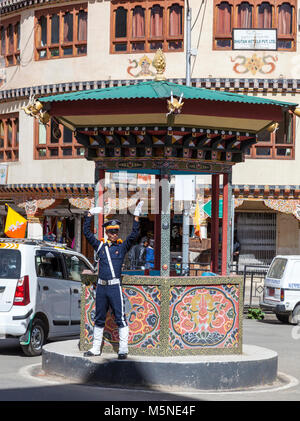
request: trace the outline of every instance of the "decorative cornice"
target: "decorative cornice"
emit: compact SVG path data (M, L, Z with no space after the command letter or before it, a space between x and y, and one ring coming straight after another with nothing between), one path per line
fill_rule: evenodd
M52 194L56 196L57 194L66 197L94 197L94 184L54 184L48 183L46 184L40 183L38 184L14 184L0 185L0 197L9 194L31 195L32 194L47 195ZM300 185L241 185L237 184L232 186L232 193L235 198L254 199L261 200L269 198L276 199L300 199ZM202 190L206 198L211 196L211 184L199 185L196 186ZM222 195L222 184L220 187L220 192Z
M34 7L41 5L45 5L55 3L64 3L67 1L51 0L0 0L0 15L2 15L14 12L18 10L27 8Z
M25 195L29 197L32 196L38 195L38 197L61 197L65 198L70 197L94 197L94 184L49 184L51 183L43 184L14 184L0 185L0 197L4 197L6 195Z
M245 94L250 94L254 95L263 94L296 94L300 93L300 79L247 79L225 78L196 78L192 80L192 86L209 89ZM69 92L93 89L102 89L110 87L123 86L136 84L145 81L149 79L139 80L114 80L81 81L41 85L0 90L0 102L3 102L28 98L31 93L38 97ZM168 79L169 82L173 82L179 84L185 84L185 78Z

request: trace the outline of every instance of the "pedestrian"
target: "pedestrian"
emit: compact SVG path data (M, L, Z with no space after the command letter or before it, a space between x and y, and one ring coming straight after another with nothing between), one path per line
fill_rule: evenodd
M236 274L238 271L238 267L240 251L240 243L238 239L236 233L234 236L233 253L233 261L236 262Z
M145 264L145 268L147 269L154 268L154 240L150 238L148 247L146 249Z
M130 261L130 265L131 269L144 269L145 267L146 248L148 247L149 243L149 241L147 237L143 237L140 243L133 246L129 253L130 253L129 257Z
M131 232L124 242L118 238L120 223L117 219L110 220L101 225L105 228L108 239L106 242L103 238L100 242L92 233L90 227L92 215L99 212L99 208L92 208L85 217L84 222L84 234L89 242L96 251L96 258L99 264L98 278L96 292L94 331L92 348L83 355L87 357L101 355L101 347L107 311L110 305L114 314L116 323L119 331L119 342L118 359L126 359L128 352L128 338L129 330L125 312L124 299L121 287L121 270L125 256L139 235L139 218L144 201L140 201L135 208L134 215L133 227Z

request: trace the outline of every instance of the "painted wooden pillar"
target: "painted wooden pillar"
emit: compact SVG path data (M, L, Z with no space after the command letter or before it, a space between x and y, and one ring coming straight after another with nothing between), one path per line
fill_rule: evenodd
M104 231L102 226L104 221L104 200L105 178L105 170L103 169L98 169L96 164L95 173L95 199L94 201L95 207L100 207L103 209L102 213L96 214L95 217L94 225L97 233L97 236L99 240L104 237Z
M81 215L75 215L75 243L74 248L77 252L81 252L81 238L82 234L81 233L81 219L82 219Z
M212 201L211 210L212 208L211 217L211 268L212 272L217 273L219 272L218 266L218 262L219 230L219 174L212 174Z
M160 247L161 251L160 262L160 275L167 278L170 274L170 226L171 222L170 215L170 187L169 174L164 171L161 176L161 236Z
M154 210L155 213L154 230L155 256L154 263L154 267L156 270L160 270L161 264L161 246L160 248L161 242L161 213L162 193L160 184L161 176L156 174L155 178L154 201L155 205Z
M227 275L227 254L228 232L228 180L228 174L223 174L223 206L222 227L222 254L221 273L222 277Z
M232 187L232 168L228 174L228 222L227 227L228 225L227 240L227 274L230 274L231 270L232 251L233 231L234 208L233 200Z

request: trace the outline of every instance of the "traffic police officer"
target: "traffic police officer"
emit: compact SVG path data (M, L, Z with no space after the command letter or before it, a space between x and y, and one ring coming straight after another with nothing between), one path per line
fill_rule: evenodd
M121 287L121 271L123 262L126 254L139 236L139 218L144 201L140 201L136 207L134 213L133 227L131 232L123 243L118 237L120 222L116 219L105 222L102 226L105 228L108 239L107 241L99 241L91 232L90 227L92 215L102 210L99 208L92 208L85 217L83 230L87 240L96 251L96 258L99 262L98 282L96 290L95 317L93 344L92 348L88 351L84 353L84 357L97 356L101 354L101 347L106 317L109 305L111 306L119 332L119 344L118 359L126 359L128 352L128 338L129 330L125 313L124 299Z

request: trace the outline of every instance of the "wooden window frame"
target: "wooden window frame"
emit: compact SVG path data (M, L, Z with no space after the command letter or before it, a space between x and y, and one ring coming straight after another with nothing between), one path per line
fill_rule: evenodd
M232 31L230 36L227 34L221 34L217 33L217 6L223 3L227 3L232 7L231 20L231 29L240 29L237 27L238 7L242 2L246 2L253 6L253 29L258 28L258 7L265 1L272 6L272 28L274 29L278 28L279 16L279 7L284 4L287 3L292 6L293 10L292 34L281 34L277 32L277 41L291 41L293 47L289 48L277 48L278 51L292 52L297 50L297 24L298 2L297 0L214 0L213 35L213 50L220 51L233 50L232 39ZM223 47L217 46L217 40L231 40L231 47Z
M76 139L72 131L72 142L64 142L63 135L64 126L61 124L59 124L59 130L61 131L61 135L57 142L51 142L51 121L47 124L46 129L46 143L40 143L39 134L39 127L40 123L36 119L34 122L34 160L62 159L72 159L83 158L85 157L84 153L82 155L78 155L78 150L82 149L83 153L84 149L83 145L79 144ZM64 155L63 151L71 148L71 155ZM51 152L57 149L57 155L52 155ZM41 150L45 150L45 155L41 155Z
M83 41L78 41L78 18L80 10L86 12L88 20L88 3L81 3L83 4L78 4L60 7L45 9L35 12L35 60L40 61L65 58L78 57L87 56L87 39ZM69 42L65 42L63 38L64 34L63 30L64 24L64 17L66 13L72 13L73 17L73 40ZM54 14L59 16L59 42L51 45L51 18ZM42 46L41 43L41 28L38 20L42 17L46 18L47 24L47 40L46 45ZM72 54L64 55L64 48L72 48ZM77 50L78 47L86 47L86 52L78 54ZM58 50L58 55L52 55L51 51L55 49ZM45 51L45 57L40 57L40 52ZM85 37L88 38L88 32Z
M19 160L19 144L18 140L19 130L18 125L19 127L19 118L18 114L5 114L0 116L0 121L4 123L4 133L3 138L0 134L0 162L14 162ZM10 120L12 123L12 133L11 144L9 144L8 131L8 123ZM3 145L1 145L1 140L3 140Z
M20 50L18 46L20 42L20 32L21 30L20 21L21 19L19 15L15 17L10 19L0 21L0 45L1 43L0 53L4 58L6 67L17 66L20 62ZM12 51L9 51L9 40L8 29L10 25L13 25L13 40ZM3 48L2 43L2 27L5 31L5 48ZM17 24L19 27L19 32L17 30ZM19 33L19 37L18 38L18 33Z
M290 126L291 132L290 136L292 143L276 143L276 132L270 133L270 141L265 142L263 141L259 141L254 145L251 146L250 150L250 154L244 156L247 158L260 159L293 160L295 159L295 135L296 117L290 114L291 116L291 128ZM278 149L291 149L291 154L288 156L283 156L277 154ZM270 155L258 155L258 148L269 149L270 151Z
M180 52L184 51L184 39L185 7L185 0L149 0L141 1L135 0L133 1L111 0L110 25L110 54L136 54L155 53L156 50L150 48L151 42L162 42L162 50L165 52ZM139 6L145 9L145 36L137 38L132 37L129 32L132 28L132 13L135 7ZM163 35L160 37L150 37L150 29L151 9L155 6L159 6L163 8ZM170 11L171 6L176 5L176 4L182 7L182 34L178 36L173 36L169 35L169 31L170 27L169 23ZM115 13L117 9L122 7L127 11L127 36L123 38L115 38ZM136 42L144 42L145 46L144 50L133 50L132 45ZM182 47L177 49L169 49L169 42L182 42ZM115 51L115 44L124 44L126 43L126 51Z

